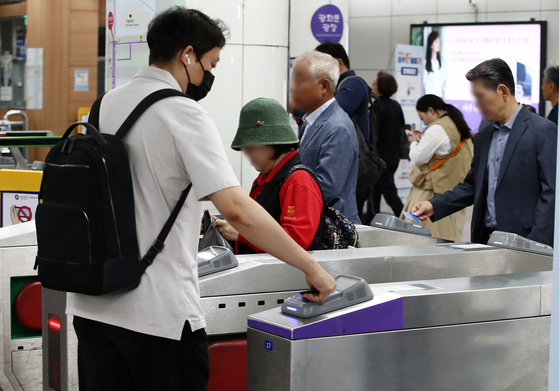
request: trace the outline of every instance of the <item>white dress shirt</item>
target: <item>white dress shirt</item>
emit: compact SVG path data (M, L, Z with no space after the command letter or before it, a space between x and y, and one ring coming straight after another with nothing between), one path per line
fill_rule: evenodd
M156 103L143 113L123 140L129 155L133 186L137 236L141 255L145 254L154 241L181 195L182 190L192 183L193 187L170 232L163 250L145 272L138 287L126 292L95 296L68 293L66 313L146 334L176 340L180 340L185 321L189 321L192 331L205 327L205 321L200 302L197 268L197 253L202 205L199 201L222 189L240 185L227 158L221 138L215 125L204 108L193 100L180 97L170 97ZM100 130L105 133L114 133L137 104L145 97L155 91L166 88L180 89L178 82L168 71L152 67L143 67L129 83L108 92L103 99L100 112Z
M443 127L437 124L436 124L429 127L423 134L419 142L413 142L410 146L410 159L420 166L429 162L434 155L449 155L452 151L452 144L450 139Z
M313 125L317 118L332 104L335 99L334 97L333 97L318 108L316 110L309 114L305 114L302 118L302 119L305 124L305 129L303 134L301 138L301 143L302 143L307 133L308 128Z

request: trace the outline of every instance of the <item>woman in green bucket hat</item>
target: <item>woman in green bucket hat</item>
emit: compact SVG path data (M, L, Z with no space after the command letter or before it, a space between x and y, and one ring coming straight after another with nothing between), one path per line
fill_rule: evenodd
M303 248L309 250L322 249L322 236L319 232L323 202L321 190L307 167L303 166L297 151L300 142L289 124L288 114L283 106L273 99L257 98L246 104L241 111L238 130L231 146L234 150L242 151L260 174L253 183L250 196L269 212L291 237ZM215 220L214 228L218 227L220 232L225 239L236 242L236 253L241 254L263 252L258 248L250 243L224 220Z

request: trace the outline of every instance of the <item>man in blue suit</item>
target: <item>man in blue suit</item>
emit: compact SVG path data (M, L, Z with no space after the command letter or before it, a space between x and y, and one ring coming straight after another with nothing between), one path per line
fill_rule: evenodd
M481 130L474 138L474 156L471 168L464 181L450 191L414 205L411 212L423 220L430 218L434 221L441 219L470 205L474 205L471 236L472 242L486 243L494 230L511 232L548 245L553 243L557 138L557 128L554 123L529 111L515 100L515 84L512 72L502 59L493 59L481 63L467 73L477 105L484 117L493 123Z
M356 202L356 193L359 147L355 127L349 117L336 101L334 97L334 92L339 76L339 66L337 61L330 55L318 52L309 52L295 59L293 74L293 83L291 87L291 96L292 104L306 113L302 118L304 125L299 135L301 141L299 152L302 162L314 171L320 182L326 201L329 202L336 198L342 199L345 203L344 215L355 223L360 223ZM340 202L335 206L340 209Z

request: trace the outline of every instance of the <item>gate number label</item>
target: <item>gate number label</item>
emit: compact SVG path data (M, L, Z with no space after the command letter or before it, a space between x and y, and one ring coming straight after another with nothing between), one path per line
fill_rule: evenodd
M265 351L272 352L273 352L273 342L269 340L264 340L264 347Z

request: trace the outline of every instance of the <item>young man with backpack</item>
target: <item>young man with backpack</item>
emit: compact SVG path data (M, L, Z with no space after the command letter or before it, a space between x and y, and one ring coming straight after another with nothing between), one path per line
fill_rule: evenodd
M209 370L205 322L199 300L196 254L202 209L199 201L210 200L233 227L253 244L304 272L309 286L321 292L304 296L313 301L324 300L335 287L335 282L312 257L293 241L268 213L242 190L227 159L222 142L215 125L206 112L196 101L203 98L210 91L214 78L211 71L218 63L221 48L226 44L222 25L197 10L175 7L156 16L149 25L147 39L150 52L149 67L141 68L132 81L107 93L101 100L98 122L101 132L114 134L140 102L155 91L169 89L185 92L193 99L182 96L167 97L147 107L122 140L128 153L134 197L136 232L140 254L153 253L152 261L135 289L96 296L73 293L68 294L67 314L74 315L74 325L78 338L78 364L81 391L142 390L206 390ZM157 233L166 223L176 204L181 202L181 194L188 195L163 245ZM74 144L71 137L65 151L70 154ZM191 184L192 192L182 191ZM44 263L39 260L40 275ZM45 188L45 199L50 192Z

